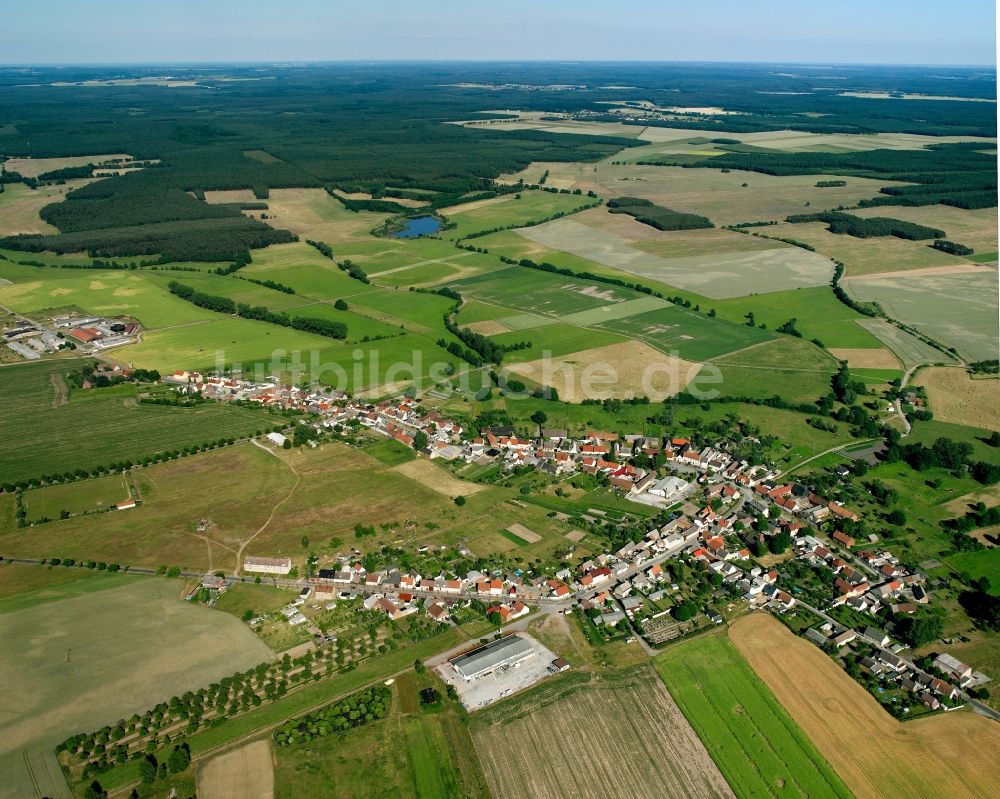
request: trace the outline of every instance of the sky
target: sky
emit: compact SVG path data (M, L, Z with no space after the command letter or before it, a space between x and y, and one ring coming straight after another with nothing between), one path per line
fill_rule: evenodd
M89 0L3 0L1 63L110 63L405 60L743 61L805 63L996 64L995 0L421 0Z

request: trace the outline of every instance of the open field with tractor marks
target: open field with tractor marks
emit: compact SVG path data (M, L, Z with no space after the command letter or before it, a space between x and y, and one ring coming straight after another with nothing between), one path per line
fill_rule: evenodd
M202 799L274 799L274 773L272 761L273 756L270 741L258 740L212 758L199 767L197 777L198 792Z
M994 721L966 712L949 713L902 723L889 716L872 696L817 647L794 635L775 619L761 613L739 620L730 630L731 641L795 722L859 799L886 799L903 793L953 799L991 795L993 753L1000 747L1000 730Z
M548 799L570 796L592 799L610 796L664 795L689 799L701 797L733 797L732 791L672 699L646 665L589 684L577 674L574 683L550 683L496 707L473 719L473 739L494 798L505 799L527 796Z

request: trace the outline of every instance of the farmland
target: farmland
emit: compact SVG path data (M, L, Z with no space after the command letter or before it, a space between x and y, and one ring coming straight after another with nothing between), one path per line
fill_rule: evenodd
M198 794L205 799L274 799L274 780L271 747L269 741L256 741L210 759L198 769Z
M835 359L802 339L784 337L775 341L769 342L715 359L712 363L721 373L721 382L708 385L708 389L717 389L722 395L737 397L745 396L766 398L779 394L790 402L809 402L829 392L831 378L836 369ZM781 376L782 382L776 382L776 376Z
M997 274L995 269L974 267L975 271L952 274L936 274L922 275L918 272L903 276L874 276L843 281L848 292L861 302L878 302L890 316L911 325L947 346L954 347L968 359L977 360L995 357L998 334L995 298L997 294Z
M659 674L736 793L742 797L792 796L809 797L850 797L851 793L795 723L781 707L768 687L756 677L746 662L723 634L711 634L673 646L654 660Z
M592 198L539 191L525 191L519 195L508 195L496 202L471 207L475 204L442 209L441 213L457 226L444 234L450 239L460 239L472 234L501 227L511 227L548 218L558 213L568 213L583 205L596 204L597 200Z
M930 268L952 267L968 265L968 261L932 248L926 242L906 240L890 236L863 238L828 232L826 223L817 222L795 224L785 223L761 228L761 235L776 238L789 238L809 244L820 252L845 264L847 277ZM879 215L894 218L895 208L879 208ZM806 209L796 213L807 213Z
M644 198L664 207L705 216L719 227L754 221L779 221L792 214L802 213L807 204L818 207L853 206L860 200L875 196L881 187L894 185L892 181L844 177L848 185L838 188L816 188L816 181L830 176L815 175L777 176L737 171L723 173L715 169L687 169L679 167L611 163L607 161L595 165L576 163L561 164L553 163L534 164L522 173L527 181L547 168L555 180L565 180L568 187L592 190L602 197L631 196ZM642 151L637 148L626 153L629 158Z
M979 797L991 794L993 754L1000 745L1000 734L994 722L971 713L954 713L901 723L885 713L876 700L816 647L795 636L779 622L762 614L739 621L731 630L732 641L784 708L859 799L890 797L905 793L929 797Z
M54 745L73 733L93 729L220 678L271 658L271 652L235 619L178 601L175 584L149 579L98 575L94 578L106 581L102 589L83 594L66 593L67 597L0 615L0 633L4 640L32 640L32 647L6 647L0 658L0 669L9 693L0 714L0 769L7 778L0 786L0 796L21 799L37 787L43 795L63 795L62 775L52 753ZM114 630L115 639L129 642L128 659L108 659L109 630ZM73 582L48 589L73 591ZM170 651L185 652L183 657L166 657Z
M583 675L571 675L543 686L473 717L473 739L493 795L499 799L527 796L550 799L569 795L583 797L662 795L681 797L733 797L733 793L663 686L657 683L648 666L640 666L588 685ZM585 730L583 735L552 735L553 730Z
M657 240L646 240L644 248L609 231L592 227L570 218L562 219L519 231L522 235L547 247L583 257L641 278L673 286L711 298L719 299L800 287L822 286L829 282L833 267L829 260L820 255L797 248L780 246L773 248L671 257L666 257L648 252ZM671 232L661 233L665 240Z
M964 369L935 367L921 370L915 381L927 390L928 401L936 418L940 421L1000 431L1000 381L994 378L972 379Z
M150 454L254 432L265 423L261 413L247 409L209 404L191 408L175 408L137 403L134 389L130 387L71 392L68 401L59 400L66 394L64 371L76 364L68 361L5 366L0 373L0 401L4 408L6 424L0 434L0 472L6 481L93 467L127 459L135 460Z
M375 797L379 799L394 797L413 797L417 799L479 799L489 795L462 713L455 703L446 699L437 707L422 707L417 691L428 686L443 691L441 684L428 673L416 674L408 673L400 676L393 687L393 699L388 718L368 724L345 735L316 738L305 745L279 748L276 760L276 799L294 799L305 796Z
M515 520L543 535L543 541L528 548L531 556L546 556L562 544L563 525L535 507L517 508L504 502L513 492L458 481L435 465L418 460L391 469L361 451L338 444L280 454L243 444L137 470L134 476L143 498L141 507L119 513L77 517L32 528L30 536L15 528L0 530L0 551L12 556L89 558L134 565L176 565L204 571L235 570L240 546L252 537L243 554L286 555L303 564L308 551L300 544L304 535L326 566L348 538L355 541L355 525L375 527L375 534L356 543L368 551L405 542L432 541L453 544L463 538L486 552L508 543L498 533ZM449 498L462 493L468 502L460 511ZM379 492L371 492L373 481L378 481Z
M37 212L46 204L59 201L65 192L76 186L46 186L40 189L30 190L23 184L9 184L0 195L0 236L15 235L26 233L54 233L58 230L42 220ZM74 181L74 185L82 185L81 181Z

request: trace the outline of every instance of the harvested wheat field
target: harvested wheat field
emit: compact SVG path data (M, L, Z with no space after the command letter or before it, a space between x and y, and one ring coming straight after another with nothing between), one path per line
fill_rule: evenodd
M428 460L418 458L396 466L391 470L407 477L429 489L453 499L458 496L469 496L485 490L487 486L460 480L452 476L446 471Z
M901 369L901 363L891 351L884 348L858 349L830 348L829 352L839 359L847 361L851 367L858 368L887 369Z
M488 336L501 334L511 332L510 329L500 322L495 320L482 320L484 321L473 322L462 326L482 335Z
M493 796L497 799L561 799L568 796L583 799L668 796L673 799L734 796L724 778L654 672L646 665L596 684L578 683L578 689L554 694L545 692L527 697L518 704L497 707L499 713L474 731L473 739Z
M956 799L995 796L995 768L1000 748L1000 724L972 713L958 712L901 723L886 713L875 699L816 647L793 634L778 621L762 613L741 618L730 628L730 638L753 668L858 799L896 799L902 796Z
M91 163L98 165L113 161L127 161L132 159L130 155L119 153L112 154L43 158L10 158L5 163L6 170L10 172L16 172L25 177L33 178L47 172L65 168L83 166Z
M212 758L199 768L197 780L198 796L204 799L274 799L274 778L271 745L267 739L253 742Z
M7 184L4 192L0 194L0 235L5 236L36 233L48 234L57 232L57 228L43 221L39 215L40 209L49 204L62 201L64 193L89 183L89 179L67 181L64 185L44 185L36 189L30 189L24 184Z
M555 388L561 401L576 403L589 398L603 399L608 397L625 398L646 395L654 402L678 394L698 374L702 364L666 355L643 342L629 341L622 343L580 351L562 357L536 360L509 366L508 371L540 384Z
M993 378L974 379L962 368L933 367L922 370L915 381L926 388L930 408L936 420L1000 431L1000 380Z

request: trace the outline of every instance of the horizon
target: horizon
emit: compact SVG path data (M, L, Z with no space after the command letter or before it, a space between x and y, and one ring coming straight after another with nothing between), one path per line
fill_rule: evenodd
M595 0L508 1L501 12L455 0L401 1L374 0L362 6L346 8L316 0L300 0L279 14L260 0L217 0L209 3L179 0L169 7L139 6L118 0L95 0L85 6L68 0L53 0L42 7L27 0L8 0L5 18L7 35L0 65L84 65L88 64L445 61L478 63L536 61L535 53L547 53L546 62L617 63L764 63L965 66L996 66L996 5L988 0L966 0L951 4L946 15L932 0L884 0L878 4L847 0L832 8L781 0L760 0L750 4L733 0L708 0L694 9L683 3L651 0L622 0L611 10ZM772 53L786 53L786 60L774 62Z

